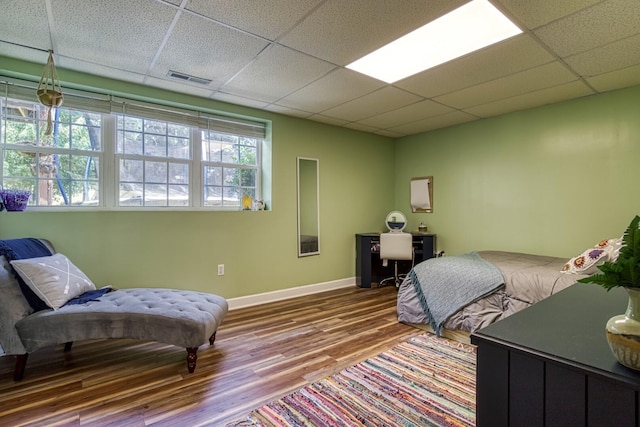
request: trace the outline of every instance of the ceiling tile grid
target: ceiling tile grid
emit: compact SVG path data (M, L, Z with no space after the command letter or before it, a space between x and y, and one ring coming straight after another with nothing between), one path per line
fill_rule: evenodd
M203 19L187 13L182 13L175 27L169 36L155 66L152 70L151 75L161 78L165 77L168 71L172 70L212 80L211 88L216 89L223 85L240 71L270 44L258 38L225 27L208 20Z
M74 0L0 0L0 56L45 64L48 50L53 48L58 68L136 83L395 138L501 114L640 84L640 0L488 0L520 26L524 33L389 85L345 68L353 60L468 2L468 0L205 0L120 0L98 1ZM166 76L169 70L212 80L210 84L198 84Z
M151 0L130 1L126 0L111 0L107 2L83 2L79 3L75 0L56 0L51 2L55 32L52 37L57 46L57 53L61 56L122 70L138 73L146 73L156 52L160 46L175 14L173 9ZM132 28L137 29L134 34ZM61 60L60 67L64 66Z

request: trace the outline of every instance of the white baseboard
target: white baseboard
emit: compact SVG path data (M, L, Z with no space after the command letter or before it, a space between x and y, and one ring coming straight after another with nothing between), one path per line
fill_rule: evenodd
M327 282L307 285L258 294L226 299L229 305L229 310L237 309L272 302L313 294L326 291L355 286L355 277L353 277Z

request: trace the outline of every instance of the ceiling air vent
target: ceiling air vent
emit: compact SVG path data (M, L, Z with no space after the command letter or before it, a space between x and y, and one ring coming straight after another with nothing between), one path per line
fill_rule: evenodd
M187 81L203 85L207 85L211 83L212 80L194 76L179 72L171 70L170 69L166 76L170 77L185 81Z

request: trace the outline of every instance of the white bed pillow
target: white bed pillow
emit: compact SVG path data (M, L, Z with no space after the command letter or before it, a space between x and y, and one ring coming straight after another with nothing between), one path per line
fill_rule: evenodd
M575 257L571 258L563 267L562 272L568 274L585 274L590 275L598 272L598 267L607 261L615 262L618 256L622 243L622 239L605 239Z
M33 292L49 306L55 310L59 308L68 301L88 291L97 289L92 281L63 254L57 253L50 256L10 261L11 265Z

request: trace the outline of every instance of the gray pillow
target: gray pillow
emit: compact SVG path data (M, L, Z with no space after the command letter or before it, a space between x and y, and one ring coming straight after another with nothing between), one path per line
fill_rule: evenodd
M96 289L92 281L63 254L58 253L51 256L25 259L11 261L11 265L33 292L50 307L57 310L68 301L88 291Z

